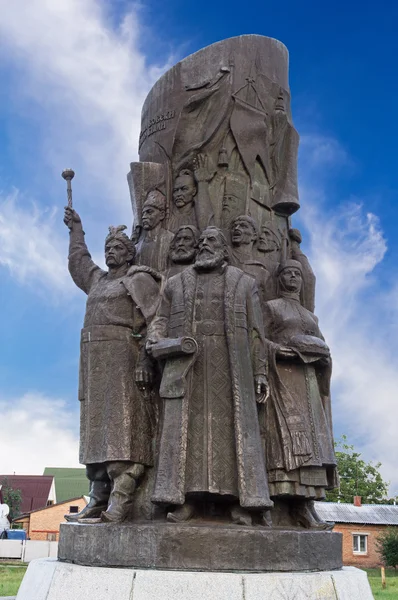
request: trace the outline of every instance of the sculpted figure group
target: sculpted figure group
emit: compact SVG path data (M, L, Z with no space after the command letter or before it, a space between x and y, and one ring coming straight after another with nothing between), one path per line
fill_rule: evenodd
M70 521L119 523L131 519L139 486L147 486L155 517L176 523L199 519L218 519L244 526L256 525L324 529L330 527L319 519L313 502L325 497L325 490L336 486L336 461L334 457L330 400L331 357L313 312L315 279L307 258L300 249L301 236L297 230L289 230L286 237L270 220L259 228L250 214L238 214L225 220L227 203L220 197L221 226L217 228L207 192L211 177L205 156L199 154L192 168L179 171L175 176L170 210L162 188L149 190L142 205L141 232L135 243L124 233L125 226L111 227L105 241L106 272L94 263L87 248L80 218L72 208L66 208L64 220L70 231L69 269L75 284L87 294L87 308L81 338L79 397L81 404L80 462L86 465L90 486L90 503L78 514L65 517Z

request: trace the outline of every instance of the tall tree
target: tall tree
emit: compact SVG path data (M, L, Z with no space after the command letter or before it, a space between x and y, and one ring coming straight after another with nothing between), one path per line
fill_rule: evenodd
M22 501L22 497L20 489L13 489L10 485L6 476L0 483L2 487L1 488L3 498L3 502L9 506L10 511L9 516L12 521L15 518L19 515Z
M397 528L388 528L387 530L381 533L377 539L376 543L377 549L382 558L384 564L388 567L394 567L394 569L397 569L398 563L398 533Z
M338 469L340 480L340 488L327 492L327 501L334 502L338 501L342 502L353 503L353 496L361 496L363 503L386 503L389 483L383 480L379 470L381 463L365 462L361 457L361 453L355 451L354 446L348 443L347 438L344 434L335 444Z

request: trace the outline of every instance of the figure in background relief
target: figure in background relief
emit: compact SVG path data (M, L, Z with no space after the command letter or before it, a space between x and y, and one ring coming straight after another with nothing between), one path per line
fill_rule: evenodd
M137 255L136 262L139 265L145 265L150 267L161 273L166 270L170 244L173 238L173 234L164 228L164 224L166 215L166 199L164 195L161 191L156 189L149 192L143 206L141 220L143 230L137 243L136 248Z
M254 279L235 267L228 265L228 246L223 233L215 227L209 227L201 233L195 264L167 281L157 314L148 331L147 348L150 353L161 340L194 338L198 347L197 358L186 375L186 382L177 381L165 394L161 389L166 387L162 379L160 394L164 399L164 410L153 502L173 507L166 517L171 522L184 522L200 512L203 501L220 502L234 523L248 525L252 524L252 512L267 511L272 505L269 495L257 413L257 403L264 401L267 385L262 318L257 288Z
M281 234L270 224L263 224L261 227L257 242L257 250L261 259L273 265L279 264L281 257Z
M212 223L213 213L209 195L208 184L212 178L214 173L208 170L208 160L206 154L198 154L193 163L194 170L193 172L189 169L182 169L175 179L173 188L171 212L168 223L168 229L175 233L179 227L183 225L193 225L201 230Z
M186 226L181 226L177 231L170 245L169 260L171 265L167 272L166 276L167 280L170 277L179 273L194 262L196 251L200 233L198 229L190 224Z
M281 519L290 518L290 524L319 529L332 528L320 520L315 510L313 501L324 499L326 490L336 486L336 462L333 443L330 392L331 362L330 352L319 329L317 317L300 303L300 293L302 282L302 266L300 262L290 259L280 265L278 272L278 298L265 303L264 311L269 365L270 397L266 405L260 409L260 424L265 445L270 491Z
M229 230L234 219L245 212L246 196L246 185L238 175L234 176L228 173L225 179L223 196L222 200L221 223L221 228L224 230Z
M231 261L233 265L241 269L246 273L252 276L256 281L260 296L261 303L265 302L270 297L268 293L268 285L270 273L261 261L254 259L254 246L258 236L258 231L255 221L249 216L245 215L241 215L233 220L231 227L231 238L232 244Z
M88 295L81 341L79 396L81 412L80 431L80 462L86 465L87 476L90 481L90 502L80 513L64 517L70 522L96 518L105 522L122 522L127 518L132 507L135 489L139 484L146 467L153 465L151 409L140 390L150 384L153 375L144 346L146 327L156 310L160 286L159 278L147 267L131 267L135 256L135 246L124 232L125 226L111 227L105 242L105 260L108 270L104 271L94 263L86 245L80 216L71 208L66 208L64 220L70 231L69 270L75 284Z

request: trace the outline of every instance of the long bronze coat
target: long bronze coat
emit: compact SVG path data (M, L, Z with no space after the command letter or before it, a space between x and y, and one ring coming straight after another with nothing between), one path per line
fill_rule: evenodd
M317 317L301 305L298 299L291 295L287 295L267 302L264 307L264 318L265 334L268 341L269 375L271 396L265 407L260 410L260 421L265 444L267 465L271 491L271 495L289 494L320 498L324 496L324 488L334 487L336 483L336 461L333 444L330 393L331 363L327 360L328 350L319 329ZM276 353L278 346L293 348L297 351L296 358L279 360Z
M114 277L93 262L84 240L84 232L76 225L70 235L69 269L75 284L88 295L83 329L81 333L81 345L79 387L79 396L81 410L80 427L80 463L86 464L125 460L152 466L152 419L151 408L134 382L134 371L138 361L143 354L143 341L146 331L146 322L156 305L155 299L158 293L158 284L148 272L137 272L131 276Z
M254 374L265 374L265 362L261 313L255 281L235 267L226 267L217 272L199 273L192 267L188 268L168 280L158 312L149 329L150 335L165 337L193 336L198 341L199 351L197 359L189 374L187 391L181 400L165 399L165 415L160 443L159 460L153 501L182 504L187 493L213 493L238 498L242 507L267 507L271 505L261 444L254 386Z

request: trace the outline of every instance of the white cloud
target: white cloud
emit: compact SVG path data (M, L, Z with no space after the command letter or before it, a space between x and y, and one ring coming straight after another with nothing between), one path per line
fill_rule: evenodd
M41 474L46 466L69 467L75 467L80 466L78 460L78 438L77 429L78 417L77 412L68 410L64 401L59 399L50 398L39 393L31 392L19 398L5 399L0 399L1 429L0 442L1 474Z
M316 169L307 169L302 163L301 176L302 208L298 216L307 231L309 238L309 257L317 277L316 313L319 317L321 328L331 348L334 362L333 385L334 416L341 433L346 433L351 441L367 460L382 461L382 473L387 480L391 480L390 494L398 494L398 476L395 459L398 455L398 439L396 435L398 374L398 358L391 343L393 338L392 330L397 325L391 322L389 313L385 309L390 290L381 290L377 269L381 268L387 245L377 216L366 211L365 204L349 199L338 204L330 197L322 181L325 174L320 167L318 175ZM317 155L317 140L313 137L314 149L304 145L301 152ZM323 167L333 174L333 162L327 161Z
M126 176L131 161L137 159L137 153L141 108L147 92L166 67L149 66L140 46L145 30L141 30L138 9L133 5L117 27L113 27L104 3L99 0L58 0L54 2L43 0L13 0L2 13L0 24L0 63L12 66L12 83L9 88L9 97L15 111L20 111L22 128L25 119L39 130L34 156L26 153L21 141L19 170L23 170L24 160L35 173L35 209L27 191L20 196L13 212L7 199L4 208L7 212L7 229L3 228L0 237L0 263L8 266L19 281L33 280L36 275L43 282L43 277L60 289L66 271L58 269L61 248L65 258L67 236L60 214L54 223L54 206L62 208L66 199L65 184L59 176L64 167L75 168L74 193L75 208L82 213L92 251L97 254L102 248L108 224L120 222L132 226L132 214ZM45 222L54 226L54 234L41 241L34 236L30 248L29 265L15 265L10 254L17 246L21 235L21 227L25 222L36 234L43 206L51 207L45 211ZM5 240L11 252L3 250ZM14 186L21 189L20 181L14 181ZM14 140L22 140L19 131Z
M317 170L322 169L330 165L335 169L340 166L345 166L352 165L352 160L345 149L335 138L319 134L305 134L300 136L300 148L302 168L307 172L312 169L319 178L320 174Z
M9 269L10 273L21 283L34 285L39 292L43 291L58 292L67 297L72 292L73 288L67 268L67 236L64 241L57 236L55 224L56 214L55 209L46 210L33 203L26 205L16 191L3 199L0 195L0 264Z
M137 158L137 152L141 107L148 91L164 69L148 65L144 54L140 49L140 25L138 12L134 7L125 15L117 29L112 28L111 20L106 12L104 3L99 0L58 0L54 3L43 0L14 0L3 13L0 23L0 35L3 47L3 60L9 60L20 72L19 84L13 92L21 96L28 95L31 110L40 108L46 127L42 132L46 149L46 156L58 178L62 169L72 161L82 181L86 180L84 191L91 192L91 198L84 199L97 206L95 195L98 190L105 187L113 211L126 220L131 219L126 175L130 161Z

